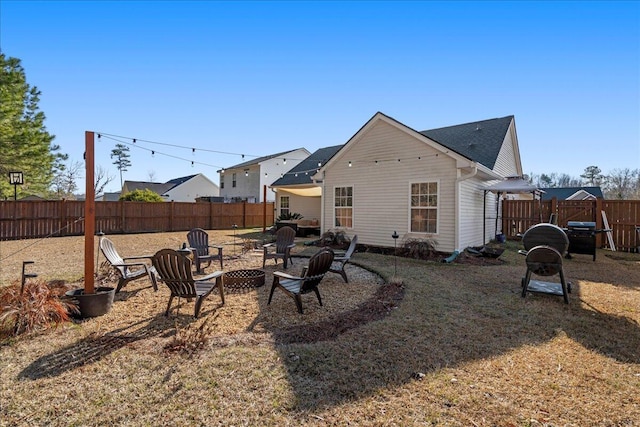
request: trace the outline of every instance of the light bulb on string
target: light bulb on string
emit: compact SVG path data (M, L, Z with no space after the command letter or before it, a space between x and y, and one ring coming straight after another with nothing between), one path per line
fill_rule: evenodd
M195 148L192 148L192 155L195 155Z
M135 145L136 142L136 139L134 138L133 137L132 141Z
M151 153L152 157L155 157L155 151L152 150Z
M283 160L283 163L285 166L287 161L285 157Z
M191 162L191 166L193 169L194 165L194 163L192 160Z
M349 160L348 167L352 167L352 162L350 161Z

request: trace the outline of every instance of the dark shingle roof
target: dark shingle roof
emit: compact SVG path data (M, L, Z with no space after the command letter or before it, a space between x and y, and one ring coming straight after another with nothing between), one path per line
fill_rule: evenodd
M137 181L125 181L125 185L129 191L139 190L143 190L148 189L160 195L164 194L167 191L175 186L175 184L169 183L160 183Z
M566 200L573 195L581 190L591 194L597 198L604 198L602 191L600 187L557 187L555 188L546 188L540 189L545 192L542 196L542 200L550 200L554 197L558 200Z
M282 177L276 180L271 186L299 185L312 183L312 177L318 168L318 163L323 165L331 159L343 146L343 144L319 149L313 153L304 160L289 171Z
M463 156L487 167L493 169L510 124L514 116L505 116L507 117L484 120L446 127L423 131L420 133Z
M181 184L191 179L197 175L191 175L189 176L175 178L166 182L166 184L173 184L173 186L176 186Z
M295 150L290 150L278 153L257 158L238 164L225 168L228 169L234 169L241 168L257 164L270 159L277 157L283 156L289 153L299 149L293 149Z

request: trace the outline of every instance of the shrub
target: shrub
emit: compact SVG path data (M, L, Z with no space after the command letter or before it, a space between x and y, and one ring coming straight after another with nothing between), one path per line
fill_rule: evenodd
M209 317L204 320L200 326L196 326L193 324L188 324L185 328L180 328L176 321L176 333L170 342L164 346L164 350L171 353L179 353L189 356L193 355L205 347L214 331L214 327L208 324L210 319ZM214 318L217 317L217 312Z
M304 217L299 213L284 213L277 217L276 221L294 220L298 219L302 219Z
M60 324L70 320L70 313L77 313L78 309L72 301L61 298L71 287L60 281L46 282L38 279L28 281L25 285L23 292L21 292L21 284L16 282L9 286L0 288L0 336L4 337L26 333L39 329L45 329L52 326L56 327Z
M163 198L158 194L148 189L141 190L137 189L120 196L119 200L124 201L131 201L154 202L164 202Z
M403 247L406 252L407 256L412 258L419 259L425 259L431 257L436 253L435 248L437 244L437 241L433 239L421 239L411 238L403 241Z

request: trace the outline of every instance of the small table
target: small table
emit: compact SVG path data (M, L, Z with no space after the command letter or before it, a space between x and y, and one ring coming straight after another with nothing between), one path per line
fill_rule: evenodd
M247 292L255 288L263 286L265 283L265 271L258 269L242 269L238 270L234 270L225 272L223 278L225 290L232 292Z

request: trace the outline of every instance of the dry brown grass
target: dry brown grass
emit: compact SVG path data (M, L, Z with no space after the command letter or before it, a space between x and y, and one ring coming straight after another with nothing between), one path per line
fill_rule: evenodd
M568 307L558 296L530 295L521 299L519 281L525 270L523 257L516 254L517 245L510 243L500 265L445 264L358 252L353 260L367 269L351 265L348 271L353 283L345 285L337 275L327 276L321 285L324 307L320 307L312 294L303 299L305 314L299 315L292 300L278 291L271 305L266 305L274 264L267 264L267 286L245 293L229 294L223 307L215 294L208 297L199 320L192 319L193 302L182 302L168 319L163 315L169 292L161 286L157 294L145 280L133 281L116 298L113 309L106 315L40 334L17 338L0 346L0 425L311 425L608 426L640 426L640 257L635 254L614 254L601 251L595 264L590 256L578 255L565 263L566 274L574 284ZM0 242L1 283L18 278L22 259L36 260L33 270L49 279L78 280L82 275L82 237L44 240L9 258L5 257L34 242ZM123 255L150 253L162 247L178 247L185 239L185 232L148 235L110 236ZM191 331L198 343L206 338L197 330L206 320L207 340L202 350L184 353L164 349ZM236 260L226 260L225 270L261 265L260 254L250 253ZM231 232L210 232L215 243L226 243L225 254L234 255ZM390 280L394 273L395 260L398 274L392 285L384 285L367 268ZM394 287L403 284L404 298L399 302ZM291 272L298 272L303 262L296 260ZM297 253L314 251L300 246Z

